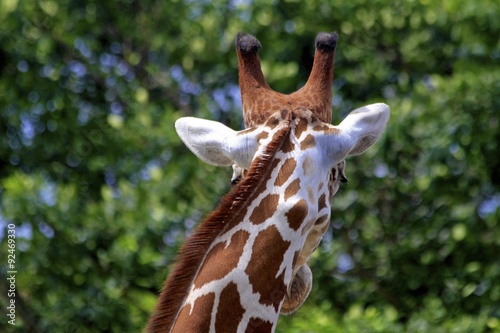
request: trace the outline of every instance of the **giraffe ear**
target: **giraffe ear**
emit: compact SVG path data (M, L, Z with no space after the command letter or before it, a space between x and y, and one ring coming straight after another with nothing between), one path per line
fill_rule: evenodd
M229 166L235 163L245 168L249 166L257 149L257 140L255 134L247 130L243 134L235 131L219 122L191 117L185 117L177 120L175 124L176 131L182 140L195 155L208 164L219 166Z
M376 103L359 108L353 111L337 126L338 132L335 140L331 141L328 151L328 155L336 161L342 160L349 155L357 155L362 153L376 142L386 128L390 115L390 110L389 106L383 103Z

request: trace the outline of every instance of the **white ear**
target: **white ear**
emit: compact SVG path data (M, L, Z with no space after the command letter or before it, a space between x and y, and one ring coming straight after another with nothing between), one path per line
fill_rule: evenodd
M182 140L195 155L208 164L219 166L229 166L235 163L245 168L248 168L257 149L257 139L255 134L251 131L247 130L241 134L218 122L191 117L185 117L177 120L175 124L176 131Z
M335 137L329 139L330 143L327 154L332 158L338 161L342 160L349 155L356 155L362 153L376 142L386 127L390 116L390 110L389 106L383 103L376 103L359 108L351 112L337 127L338 132Z

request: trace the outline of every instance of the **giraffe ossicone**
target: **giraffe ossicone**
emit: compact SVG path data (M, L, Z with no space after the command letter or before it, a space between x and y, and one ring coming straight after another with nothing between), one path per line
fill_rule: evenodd
M218 122L189 117L178 119L175 125L178 135L193 153L207 163L219 166L233 166L235 186L212 213L202 222L183 246L173 272L167 280L147 330L151 332L273 332L280 314L291 314L305 301L312 287L312 273L308 265L309 258L320 242L330 223L331 200L344 180L345 157L360 154L373 145L383 132L389 120L389 107L381 102L355 109L337 126L331 125L331 88L333 76L333 60L338 38L336 34L320 33L316 39L316 52L312 71L306 85L297 92L287 95L272 91L267 84L261 71L258 55L260 44L253 36L238 34L236 44L238 58L243 108L246 129L238 132Z

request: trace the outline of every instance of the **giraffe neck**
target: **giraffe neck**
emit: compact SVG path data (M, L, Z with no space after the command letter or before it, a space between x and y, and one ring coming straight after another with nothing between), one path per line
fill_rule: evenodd
M280 117L269 120L273 128L261 135L261 153L253 162L246 176L224 200L214 213L205 220L184 247L178 265L162 292L157 310L150 323L150 331L183 332L242 332L256 330L260 332L273 332L275 327L288 287L299 266L305 262L310 254L301 253L309 231L314 228L317 221L328 225L330 210L330 199L333 194L326 179L314 179L318 173L314 171L314 157L300 152L314 144L314 138L307 133L308 121L303 118L293 118L292 112L281 112Z

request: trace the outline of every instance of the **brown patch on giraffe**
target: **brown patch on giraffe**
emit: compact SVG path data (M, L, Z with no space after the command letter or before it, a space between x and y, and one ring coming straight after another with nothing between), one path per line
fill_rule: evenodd
M307 130L308 126L308 121L304 117L300 117L295 129L295 135L297 138L301 138L300 137L305 130Z
M310 202L314 202L315 201L315 197L312 187L308 186L307 189L308 197Z
M318 211L321 211L322 209L327 207L327 205L326 196L324 192L320 197L318 201Z
M301 142L300 149L303 150L310 148L312 148L316 146L316 142L314 137L312 134L308 134L305 139Z
M279 201L279 194L270 194L262 199L258 206L254 208L254 209L250 217L250 221L254 224L258 224L262 223L272 216L275 212Z
M283 164L280 171L281 171L278 175L275 181L274 185L277 186L281 186L286 182L296 169L297 165L295 158L288 158Z
M195 332L210 332L211 313L214 305L215 297L215 293L209 293L202 296L195 300L193 308L191 313L191 307L188 303L180 312L175 325L172 330L172 333Z
M264 140L268 138L269 134L267 131L263 131L256 136L257 142L260 142L260 140Z
M253 318L250 318L249 322L245 331L245 333L263 333L272 332L273 327L273 323L264 320L260 318L251 317Z
M297 231L300 227L308 213L308 207L307 203L304 199L300 199L285 215L287 218L289 226L294 230Z
M284 199L287 200L292 196L296 194L300 189L300 180L301 179L297 178L289 184L284 193Z
M331 127L326 124L320 123L316 125L313 128L314 131L328 131L330 128Z
M314 170L314 164L310 157L308 155L304 160L302 165L302 169L304 173L305 176L311 176Z
M270 167L269 165L270 170L276 170L276 169L281 162L281 160L277 158L271 162ZM275 181L275 186L280 186L283 184L278 185L278 183L281 183L279 175ZM265 187L267 184L267 182L262 184L264 186L262 189L262 191L265 191ZM286 179L285 180L286 182Z
M241 230L233 233L228 246L227 242L222 242L214 246L209 252L206 257L194 282L195 288L199 288L209 282L220 279L227 275L230 272L237 267L241 255L242 255L244 246L249 238L249 234L246 230Z
M215 332L236 332L239 324L244 315L245 311L241 304L240 294L239 294L237 286L234 282L230 282L222 291L219 298L219 302L216 315L215 324Z
M284 255L291 243L283 239L278 229L273 224L257 235L252 248L252 255L244 272L248 275L253 292L260 294L259 302L265 305L270 305L275 307L276 311L278 311L279 306L285 295L286 291L286 286L284 282L284 272L277 276L278 271L284 258Z
M289 153L295 150L295 146L293 142L290 140L288 140L284 142L281 148L281 151L284 153Z

